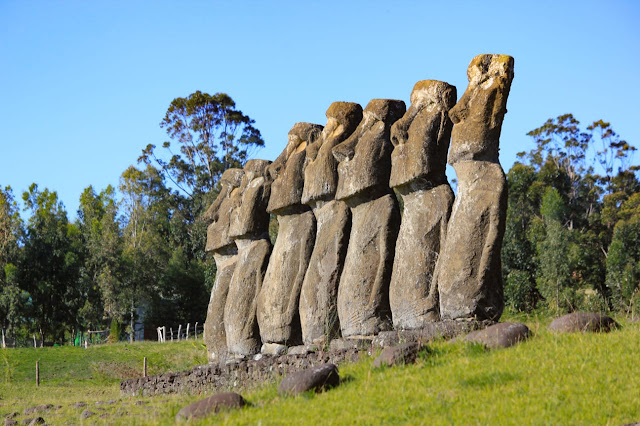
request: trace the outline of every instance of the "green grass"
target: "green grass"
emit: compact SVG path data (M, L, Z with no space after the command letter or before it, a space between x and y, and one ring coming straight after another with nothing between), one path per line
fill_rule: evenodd
M408 423L437 424L603 424L618 425L640 420L640 323L622 322L623 329L606 334L583 334L555 335L545 331L550 319L534 317L512 318L526 323L536 335L528 341L508 349L488 351L479 346L459 343L436 342L425 350L414 365L380 369L371 369L372 358L365 356L359 363L340 366L343 383L338 387L322 394L307 394L297 397L278 397L275 383L243 393L249 404L244 410L220 414L215 420L229 424L304 424L314 422L334 424ZM110 416L105 420L92 416L91 421L121 424L172 424L175 415L180 408L207 395L160 396L149 398L119 396L118 375L141 370L142 356L149 357L150 373L181 370L204 361L204 349L191 341L164 345L153 343L109 345L87 349L59 348L2 350L4 381L0 387L0 413L23 411L26 407L46 403L64 405L60 409L41 415L50 423L79 422L80 409L71 408L69 404L79 401L90 402L89 410ZM41 360L43 384L37 390L33 383L33 367L37 358ZM118 399L115 404L95 407L95 401ZM45 370L48 364L55 367L56 372ZM140 399L148 404L135 405ZM198 424L210 424L212 418Z

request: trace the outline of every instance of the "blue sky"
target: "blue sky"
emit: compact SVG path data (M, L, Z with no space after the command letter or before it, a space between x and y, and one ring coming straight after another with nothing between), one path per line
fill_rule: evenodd
M159 124L172 99L197 91L228 93L243 112L254 119L267 144L255 157L273 160L285 146L289 129L299 120L326 124L324 113L333 100L366 103L375 97L408 100L413 84L422 79L439 79L456 86L460 97L467 86L466 70L471 58L480 53L510 54L515 57L515 74L502 133L500 162L508 171L518 152L533 147L526 134L549 118L571 112L584 124L601 118L609 122L622 137L639 148L640 47L640 1L435 2L421 1L176 1L0 1L0 186L11 185L18 197L32 182L57 192L73 218L82 189L92 184L98 191L110 184L117 186L120 174L135 161L148 142L160 146L166 137Z

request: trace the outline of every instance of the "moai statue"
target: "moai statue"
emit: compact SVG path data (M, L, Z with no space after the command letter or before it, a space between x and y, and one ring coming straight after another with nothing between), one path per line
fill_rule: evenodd
M322 346L335 337L339 336L340 330L337 309L337 300L338 286L346 255L351 225L351 212L346 203L334 199L338 183L338 164L332 153L332 149L351 135L363 118L362 108L359 104L344 102L333 102L326 113L328 121L317 141L307 147L307 165L305 171L302 202L312 207L317 223L316 240L301 290L299 309L304 344Z
M238 250L236 266L230 283L224 311L224 323L228 352L233 355L247 356L260 352L261 342L256 315L257 298L260 291L271 251L271 245L268 234L269 215L266 210L269 198L271 182L267 170L271 162L264 160L251 160L246 163L241 184L236 193L241 199L238 207L234 209L229 230L229 237L234 239Z
M213 255L216 265L216 278L212 288L204 329L205 343L207 347L208 359L212 362L224 360L227 352L226 336L224 326L224 310L230 282L237 262L237 247L233 239L229 237L229 226L233 210L238 207L241 198L238 188L241 183L244 172L240 169L231 168L225 171L220 179L221 185L221 190L214 202L204 215L203 219L212 223L208 226L207 235L206 252Z
M416 83L411 94L411 105L404 116L393 125L391 131L391 140L395 148L392 154L392 164L390 186L400 193L404 203L403 215L396 247L389 296L394 328L399 329L414 329L423 327L426 323L439 320L436 274L435 270L440 250L444 244L448 222L454 198L445 173L447 156L453 123L447 114L457 100L456 87L440 81L426 80Z
M352 212L352 224L345 262L339 285L337 303L342 338L369 336L391 329L391 314L389 304L389 284L397 235L400 224L400 215L397 200L389 185L392 145L390 139L391 125L402 116L406 109L404 102L395 100L373 99L365 108L362 121L350 137L333 148L332 152L337 161L339 178L335 198L346 202Z
M475 57L471 62L467 72L469 84L465 93L449 113L454 124L448 161L455 169L458 181L458 190L448 227L445 246L441 251L438 280L441 318L446 319L471 318L496 320L500 318L504 306L501 264L501 247L505 226L507 206L507 188L505 176L498 159L499 139L508 96L513 76L513 58L509 56L487 54Z
M261 338L265 345L264 352L278 351L279 345L293 345L300 344L302 339L298 307L301 288L313 247L316 233L316 222L313 213L309 207L301 203L304 181L304 168L306 164L306 147L317 139L322 131L322 126L308 123L296 123L288 134L288 143L283 152L268 169L273 180L267 212L277 215L279 228L277 237L258 299L257 316ZM267 347L274 344L272 350Z

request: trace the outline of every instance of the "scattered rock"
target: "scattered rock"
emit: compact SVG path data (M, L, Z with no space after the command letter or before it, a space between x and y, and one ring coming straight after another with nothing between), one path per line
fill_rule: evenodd
M55 407L51 404L46 404L37 406L33 407L27 408L24 411L24 415L27 415L36 413L45 412L50 410Z
M192 418L201 418L206 417L212 414L217 414L222 409L231 409L242 408L245 404L244 398L240 395L236 393L221 393L196 402L181 409L176 416L176 421L185 420Z
M88 410L85 410L81 413L80 418L82 420L83 420L95 415L96 413L93 412Z
M136 401L134 405L140 406L142 405L146 405L150 402L146 401L141 400L137 401Z
M8 419L17 417L18 415L19 417L19 413L17 412L13 412L6 414L5 417L6 418Z
M382 348L394 346L402 343L413 342L424 343L440 339L451 339L458 336L463 335L475 330L482 329L495 323L491 321L461 320L445 320L423 324L423 328L411 330L402 330L382 332L373 338L373 346L376 348Z
M315 347L307 345L297 345L299 346L294 346L289 348L287 354L290 355L306 355L309 353L314 352L316 351Z
M372 344L373 338L359 338L357 339L335 339L330 342L330 351L340 351L352 349L370 349Z
M264 343L261 349L261 353L264 355L278 356L283 355L287 353L287 346L285 345L274 343Z
M6 426L14 426L19 424L16 420L8 418L6 418L4 424Z
M383 366L392 366L400 364L410 364L415 362L418 353L421 347L417 342L413 342L386 348L373 362L373 368L379 368Z
M278 388L278 393L281 395L289 394L294 395L313 390L318 391L330 388L338 385L340 380L337 366L333 364L324 364L294 373L288 375L283 379Z
M553 332L562 332L566 333L573 332L608 332L613 328L617 328L618 324L611 318L607 316L595 313L574 312L555 319L549 326L549 330Z
M28 423L29 426L42 425L46 423L44 419L41 417L37 417L33 419Z
M467 335L463 338L464 341L482 344L491 349L498 348L507 348L527 339L532 334L526 325L519 323L505 322L493 325L485 329L472 332Z

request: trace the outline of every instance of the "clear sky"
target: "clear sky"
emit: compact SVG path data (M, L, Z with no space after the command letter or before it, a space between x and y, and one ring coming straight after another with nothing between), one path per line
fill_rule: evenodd
M235 100L238 108L254 119L267 144L255 157L274 160L284 147L289 129L298 120L326 124L325 111L333 101L354 101L366 105L372 98L395 98L408 102L412 86L421 79L438 79L456 86L460 97L467 86L466 69L473 56L483 53L511 54L515 59L515 75L502 132L500 160L506 171L512 166L517 152L533 147L526 133L559 114L572 113L584 124L603 118L626 140L639 148L640 1L585 1L348 1L56 1L0 0L0 186L11 185L17 197L33 182L57 192L73 218L81 191L91 184L99 191L109 184L117 186L120 174L135 161L148 142L159 146L167 139L159 124L172 99L200 90L209 93L226 92Z

